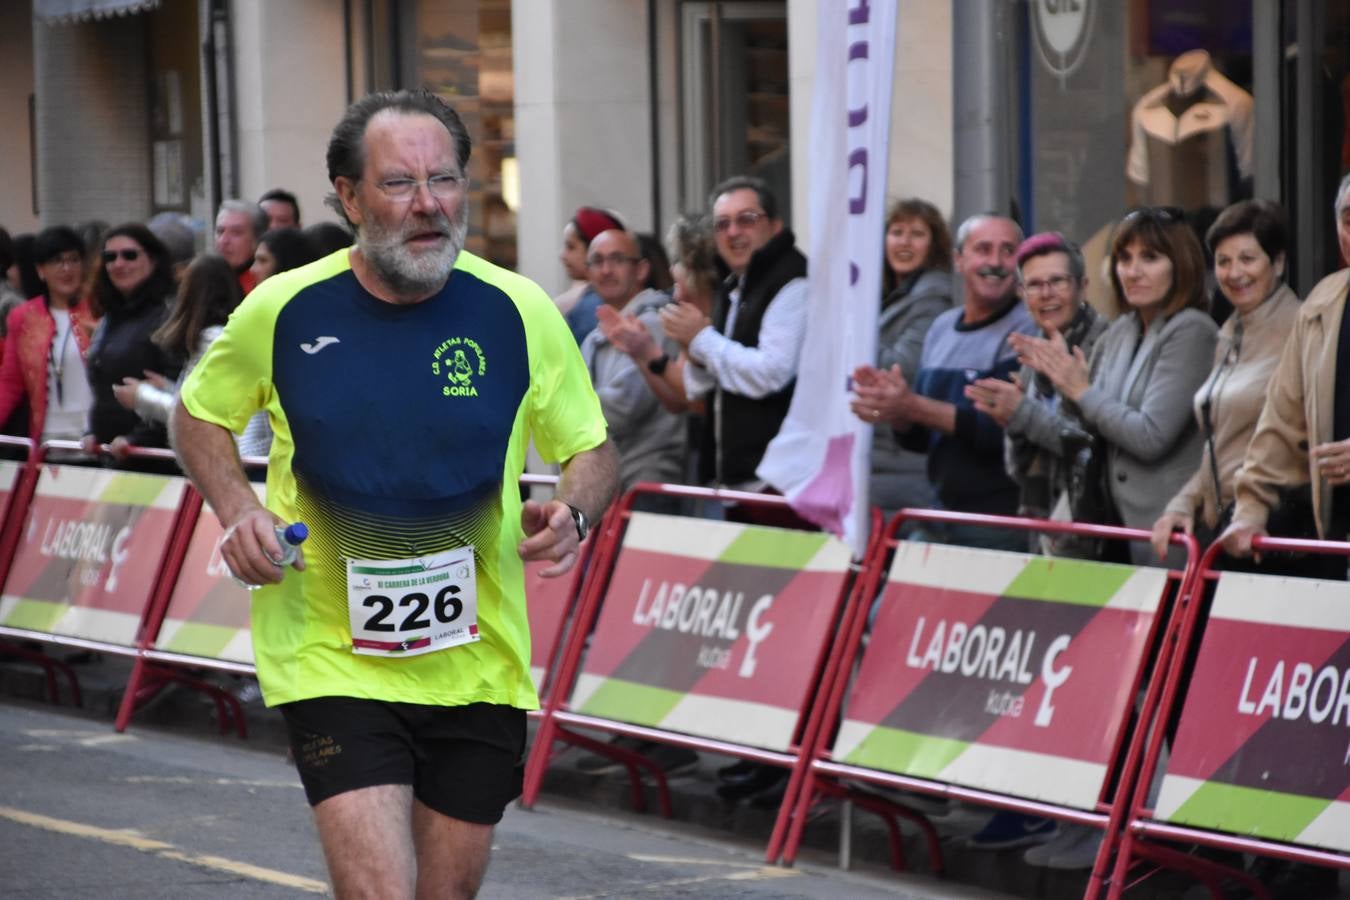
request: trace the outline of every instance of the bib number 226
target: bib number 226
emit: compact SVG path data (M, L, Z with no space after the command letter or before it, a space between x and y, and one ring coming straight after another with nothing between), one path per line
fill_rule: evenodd
M476 573L472 546L430 556L401 560L348 560L347 571L348 602L353 653L397 657L420 655L478 640Z

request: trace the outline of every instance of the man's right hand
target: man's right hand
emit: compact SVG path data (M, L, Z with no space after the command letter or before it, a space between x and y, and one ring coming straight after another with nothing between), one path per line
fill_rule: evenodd
M282 551L276 539L275 529L280 523L273 514L259 506L246 511L227 527L221 546L221 553L234 575L247 584L256 585L281 583L285 571L275 561L281 558ZM301 548L297 548L297 557L293 565L297 570L303 570L305 566Z
M1260 554L1252 551L1252 542L1254 538L1268 536L1265 528L1247 523L1235 521L1227 528L1219 538L1225 552L1234 557L1244 557L1251 556L1256 562L1260 563Z

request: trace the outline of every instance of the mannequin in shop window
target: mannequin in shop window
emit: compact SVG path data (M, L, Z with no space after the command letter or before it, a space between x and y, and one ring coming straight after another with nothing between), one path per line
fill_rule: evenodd
M1132 115L1132 135L1126 168L1127 177L1136 187L1140 204L1176 206L1187 210L1207 206L1222 207L1250 193L1253 164L1253 97L1216 70L1208 52L1194 49L1177 57L1170 67L1167 82L1149 91L1136 103Z

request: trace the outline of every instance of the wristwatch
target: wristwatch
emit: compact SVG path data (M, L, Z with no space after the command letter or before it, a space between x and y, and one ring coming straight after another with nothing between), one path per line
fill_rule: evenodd
M577 532L579 541L584 541L589 531L590 524L588 519L582 510L575 506L567 504L571 512L572 516Z
M646 363L647 368L653 375L662 376L670 361L670 357L664 353L658 357L651 360Z

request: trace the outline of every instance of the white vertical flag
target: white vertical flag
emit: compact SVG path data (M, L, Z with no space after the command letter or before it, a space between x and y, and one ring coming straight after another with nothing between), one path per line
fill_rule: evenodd
M784 494L798 514L843 538L860 557L867 542L871 427L850 413L848 380L856 365L875 362L880 300L884 215L896 22L896 0L820 0L818 7L817 52L808 167L811 232L808 257L808 325L790 409L777 437L770 444L756 473Z

